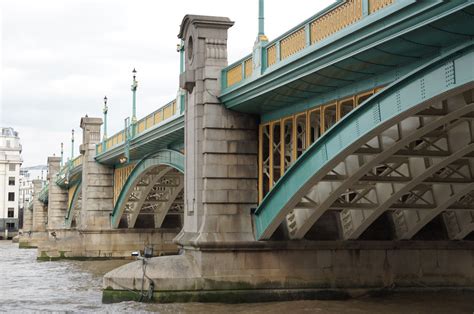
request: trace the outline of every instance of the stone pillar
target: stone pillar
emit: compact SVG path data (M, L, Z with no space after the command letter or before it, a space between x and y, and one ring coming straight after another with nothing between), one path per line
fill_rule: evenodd
M32 218L32 232L45 232L46 230L47 219L48 217L47 209L43 203L39 199L39 195L42 188L42 180L33 180L33 190L34 192Z
M82 202L80 226L77 228L81 230L101 230L110 229L110 215L113 209L113 169L97 163L94 158L96 154L96 145L101 141L100 130L102 123L102 119L89 117L85 116L81 120L80 126L83 130L83 141L80 150L83 156L82 175Z
M187 101L185 111L185 158L186 162L185 181L185 217L183 230L176 240L181 245L186 247L217 244L221 246L227 242L231 247L233 243L254 242L250 210L257 202L257 165L258 141L257 122L255 117L228 110L221 104L218 98L221 90L221 71L227 64L227 30L234 24L228 18L188 15L183 19L179 36L185 43L185 72L180 75L180 87L187 91Z
M27 206L24 207L23 214L23 226L22 231L24 234L29 232L32 231L33 214L32 209L27 208L29 207L28 204L26 204Z
M56 174L60 171L61 161L61 157L48 157L48 176L49 184L48 207L48 230L54 230L64 228L64 224L68 203L68 191L59 187L56 183Z

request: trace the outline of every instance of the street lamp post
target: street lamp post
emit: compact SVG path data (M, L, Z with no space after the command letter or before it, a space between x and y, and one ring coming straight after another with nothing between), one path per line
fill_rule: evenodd
M74 158L74 129L72 129L71 145L71 163Z
M252 64L253 68L252 75L256 75L262 71L263 67L262 58L263 50L265 46L268 41L268 39L265 34L264 29L264 0L259 0L258 3L259 4L258 11L258 34L256 40L254 44L252 56Z
M181 41L178 45L177 43L177 52L181 53L180 54L180 73L183 73L184 71L184 42L182 39Z
M104 96L104 105L103 109L104 119L104 132L103 137L104 143L107 138L107 117L108 109L107 102L107 98L108 97Z
M259 8L258 27L258 36L265 36L264 31L264 0L259 0Z
M63 148L63 142L61 142L61 158L60 165L62 168L63 164L64 153Z
M138 83L136 80L136 74L137 72L135 68L134 68L132 72L133 74L133 79L131 87L132 92L133 96L132 103L132 122L131 120L132 128L132 137L135 136L136 132L136 125L137 121L136 114L136 92L138 84Z
M264 32L264 0L259 0L259 7L258 26L258 36L257 40L258 42L263 41L265 42L268 41L268 40Z

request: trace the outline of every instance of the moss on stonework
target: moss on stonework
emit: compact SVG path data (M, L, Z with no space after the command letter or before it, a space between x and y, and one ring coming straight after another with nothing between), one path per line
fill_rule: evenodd
M19 248L22 249L36 249L37 247L38 246L30 245L30 244L26 242L27 243L23 242L19 242Z
M279 301L302 300L341 300L350 298L350 294L346 291L338 290L295 289L268 289L264 290L254 289L246 289L244 290L212 290L190 291L164 291L154 292L151 302L160 303L208 302L217 303L249 303ZM140 291L136 291L114 290L109 288L103 290L102 302L107 303L112 303L126 301L139 301L141 295Z
M118 290L107 289L103 290L102 301L104 303L116 303L124 301L140 301L140 292L122 290Z
M37 258L38 261L55 261L64 260L85 261L93 261L114 260L123 260L130 259L127 257L98 257L76 256L66 256L66 251L59 251L59 256L50 256L44 251L43 250Z

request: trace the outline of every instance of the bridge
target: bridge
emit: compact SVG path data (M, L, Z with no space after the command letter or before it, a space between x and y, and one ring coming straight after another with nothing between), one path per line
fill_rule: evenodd
M472 257L474 230L474 5L472 1L340 0L270 42L265 36L263 21L263 0L260 4L259 31L252 53L229 65L227 61L227 30L234 24L228 18L186 15L179 31L181 68L178 98L140 120L126 118L124 129L107 138L107 109L102 118L83 117L81 154L61 166L61 157L49 157L49 184L42 188L38 185L32 206L25 216L26 230L20 244L38 247L40 257L47 259L66 257L124 257L146 245L154 248L154 255L181 254L154 258L146 262L151 277L143 277L142 262L129 263L104 277L104 300L134 299L145 294L161 302L182 301L263 300L324 297L329 291L337 297L348 296L347 288L371 289L392 286L472 287L474 276ZM131 91L137 91L135 75Z

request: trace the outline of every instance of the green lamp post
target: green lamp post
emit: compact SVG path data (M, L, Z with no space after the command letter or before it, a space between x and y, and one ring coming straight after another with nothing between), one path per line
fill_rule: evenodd
M103 142L104 140L104 143L107 138L107 114L108 112L107 99L108 101L107 96L104 96L104 105L103 109L104 119L104 125Z
M136 114L136 92L138 84L138 83L136 80L136 74L137 72L135 68L134 68L132 72L133 74L133 79L132 83L131 88L133 94L132 103L132 118L131 122L132 126L132 137L135 136L136 132L136 125L137 121Z

